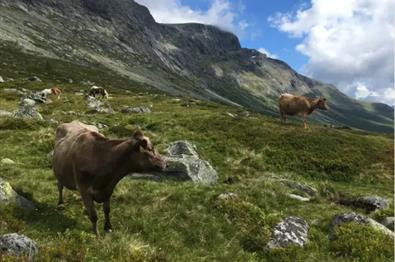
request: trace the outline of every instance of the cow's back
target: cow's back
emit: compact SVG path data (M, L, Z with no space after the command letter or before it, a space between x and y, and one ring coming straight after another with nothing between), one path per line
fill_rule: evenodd
M53 170L56 177L61 184L70 189L76 189L73 172L73 164L72 160L73 152L73 145L82 134L93 132L98 132L98 129L94 126L85 124L78 121L74 121L70 123L65 123L58 126L56 130L55 143L53 158Z

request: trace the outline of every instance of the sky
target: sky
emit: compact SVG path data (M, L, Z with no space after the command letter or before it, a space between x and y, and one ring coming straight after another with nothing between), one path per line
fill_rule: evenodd
M342 92L357 99L385 103L395 105L394 72L394 20L395 0L389 0L134 0L141 4L147 6L156 21L162 23L179 23L196 22L214 25L224 30L232 32L238 36L243 47L256 49L270 57L283 60L298 72L326 83L335 84Z

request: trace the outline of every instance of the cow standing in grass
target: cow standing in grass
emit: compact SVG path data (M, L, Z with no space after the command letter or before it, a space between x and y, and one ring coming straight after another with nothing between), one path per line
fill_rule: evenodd
M95 126L86 125L78 121L59 125L56 130L55 145L53 157L53 168L54 174L58 182L59 197L58 206L63 206L63 187L73 190L77 190L81 193L82 200L92 224L93 232L98 236L97 221L97 214L94 206L94 202L103 203L103 209L105 217L104 231L112 231L109 215L110 211L110 198L116 185L123 177L132 172L141 172L162 171L165 167L165 162L154 148L148 137L144 136L143 132L137 129L131 138L117 140L109 139L100 134Z
M316 109L327 110L329 109L326 103L326 99L321 97L316 99L306 97L302 96L297 96L290 94L282 94L279 98L278 103L279 101L279 108L281 120L285 123L287 115L301 115L303 118L304 128L307 128L307 115L309 115Z

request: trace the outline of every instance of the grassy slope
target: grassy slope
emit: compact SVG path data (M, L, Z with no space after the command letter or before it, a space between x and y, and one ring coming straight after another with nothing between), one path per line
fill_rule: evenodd
M282 125L275 119L254 114L245 118L242 111L211 103L184 100L176 101L168 96L131 93L113 90L113 99L109 101L116 110L122 105L152 105L153 113L141 115L137 114L93 115L85 114L85 105L81 96L74 95L74 91L86 88L78 84L59 84L49 75L45 83L29 83L21 80L0 84L0 88L24 87L30 89L40 89L56 83L66 90L63 100L39 107L45 118L63 122L79 119L88 123L102 123L110 126L102 132L111 137L123 137L129 135L136 126L142 127L162 151L169 142L180 139L187 139L195 143L202 158L210 161L220 174L220 182L212 187L184 182L165 181L161 182L131 180L127 177L118 185L112 199L112 218L115 232L98 240L89 233L89 222L83 213L83 207L77 193L66 191L66 211L56 211L57 192L48 154L52 149L56 125L47 122L21 121L4 118L0 119L0 137L2 144L0 158L10 157L18 163L11 166L0 165L0 174L20 193L33 200L38 205L38 211L29 212L10 207L0 207L0 233L21 232L37 241L40 248L39 261L50 261L62 259L69 261L204 261L337 261L370 258L393 261L393 253L390 240L373 232L367 235L360 230L361 241L355 242L346 240L354 238L354 230L342 232L342 238L334 244L329 242L327 233L330 220L335 214L352 209L333 203L339 197L375 194L393 199L393 137L366 133L326 129L314 125L307 131L294 124ZM282 218L289 215L301 216L310 224L309 237L311 242L304 248L293 248L273 252L265 251L263 247L268 240L272 226ZM291 190L268 177L270 172L315 186L320 193L317 199L308 203L302 203L287 197ZM10 110L16 108L18 97L0 92L0 108ZM233 203L217 203L215 197L224 192L236 192L242 200ZM379 217L393 214L393 202L391 208L372 216ZM81 70L85 74L82 79L105 76ZM384 243L385 252L371 247L378 242ZM78 116L63 114L71 110L78 112ZM129 83L128 88L139 90L138 86ZM234 118L227 116L226 111L238 115ZM100 227L103 222L103 214L99 211ZM69 72L68 64L63 64L64 72Z

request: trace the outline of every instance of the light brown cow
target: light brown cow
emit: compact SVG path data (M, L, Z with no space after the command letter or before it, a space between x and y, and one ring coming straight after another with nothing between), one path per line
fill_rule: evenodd
M97 216L93 201L103 204L103 209L105 218L104 231L112 231L109 215L110 211L110 198L117 183L127 174L133 172L141 172L160 171L165 168L165 162L154 148L148 137L144 136L141 130L136 130L131 138L120 140L116 140L108 139L98 132L96 127L84 124L78 121L72 122L59 125L56 131L55 145L53 157L53 168L54 174L58 182L59 197L58 206L64 206L63 197L63 188L65 187L71 190L77 190L81 193L82 200L92 224L93 232L98 236L97 221Z
M329 109L326 103L326 99L321 97L316 99L306 97L302 96L295 96L291 94L282 94L279 98L278 103L279 101L279 108L281 120L285 123L287 115L301 115L303 118L304 128L307 128L306 117L310 114L316 109L328 110Z

